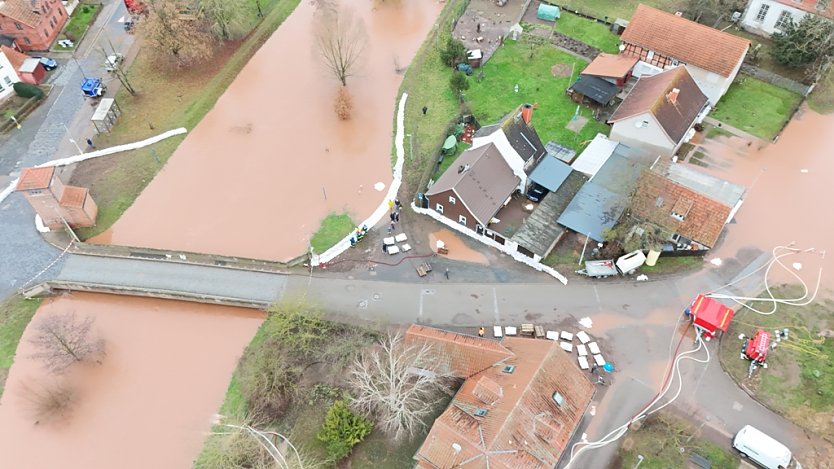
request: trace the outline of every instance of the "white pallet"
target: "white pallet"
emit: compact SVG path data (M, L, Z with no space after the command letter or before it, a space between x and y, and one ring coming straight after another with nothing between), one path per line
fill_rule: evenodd
M577 350L578 354L580 357L584 357L588 355L588 353L585 345L579 344L577 346Z
M580 332L576 333L576 337L579 339L582 344L587 344L591 340L587 333L584 331L578 331Z
M552 340L558 340L559 336L559 332L557 331L547 331L546 334L546 338Z
M500 326L493 326L493 334L495 338L499 338L503 337L502 327Z
M569 332L565 331L562 331L560 335L561 338L568 341L572 341L573 337L573 334Z
M591 342L587 345L592 355L593 354L600 354L601 352L597 343L595 342Z
M579 356L581 357L578 357L578 361L579 365L582 370L588 370L590 367L587 358L583 356Z

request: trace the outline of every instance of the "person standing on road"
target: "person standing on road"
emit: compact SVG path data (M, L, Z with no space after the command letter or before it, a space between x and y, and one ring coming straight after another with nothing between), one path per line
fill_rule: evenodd
M449 270L450 269L446 268L444 274L447 280L449 279Z
M86 138L86 142L88 146L89 147L93 149L97 148L96 147L93 142L91 138Z

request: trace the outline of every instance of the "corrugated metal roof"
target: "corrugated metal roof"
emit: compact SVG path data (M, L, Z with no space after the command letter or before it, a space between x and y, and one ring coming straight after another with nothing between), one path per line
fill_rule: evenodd
M599 133L576 159L572 164L572 168L585 174L589 177L593 177L613 153L619 143L609 139L604 135Z
M582 74L570 88L572 90L581 94L599 104L603 105L607 105L618 92L616 85L596 76Z
M546 188L550 191L556 191L571 173L572 169L569 165L551 156L544 156L537 166L533 169L529 176L530 180Z
M666 174L669 179L679 184L692 190L724 204L729 207L735 206L742 197L745 191L744 187L710 175L702 173L682 164L668 164Z

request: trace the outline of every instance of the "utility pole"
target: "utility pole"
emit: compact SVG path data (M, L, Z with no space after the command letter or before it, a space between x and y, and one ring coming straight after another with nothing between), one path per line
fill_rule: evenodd
M107 38L114 60L113 64L108 64L113 68L112 72L130 94L134 97L137 93L130 83L121 67L121 60L118 59L119 55L115 50L115 49L111 41ZM105 62L109 62L109 57L107 52L103 48L99 48L104 58Z

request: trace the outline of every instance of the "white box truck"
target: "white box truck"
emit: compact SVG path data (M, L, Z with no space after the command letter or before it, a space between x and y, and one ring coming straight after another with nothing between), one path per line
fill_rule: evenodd
M741 457L748 458L753 462L767 469L801 469L800 463L793 459L791 451L781 443L752 426L746 424L736 435L733 440L733 447L740 452Z

